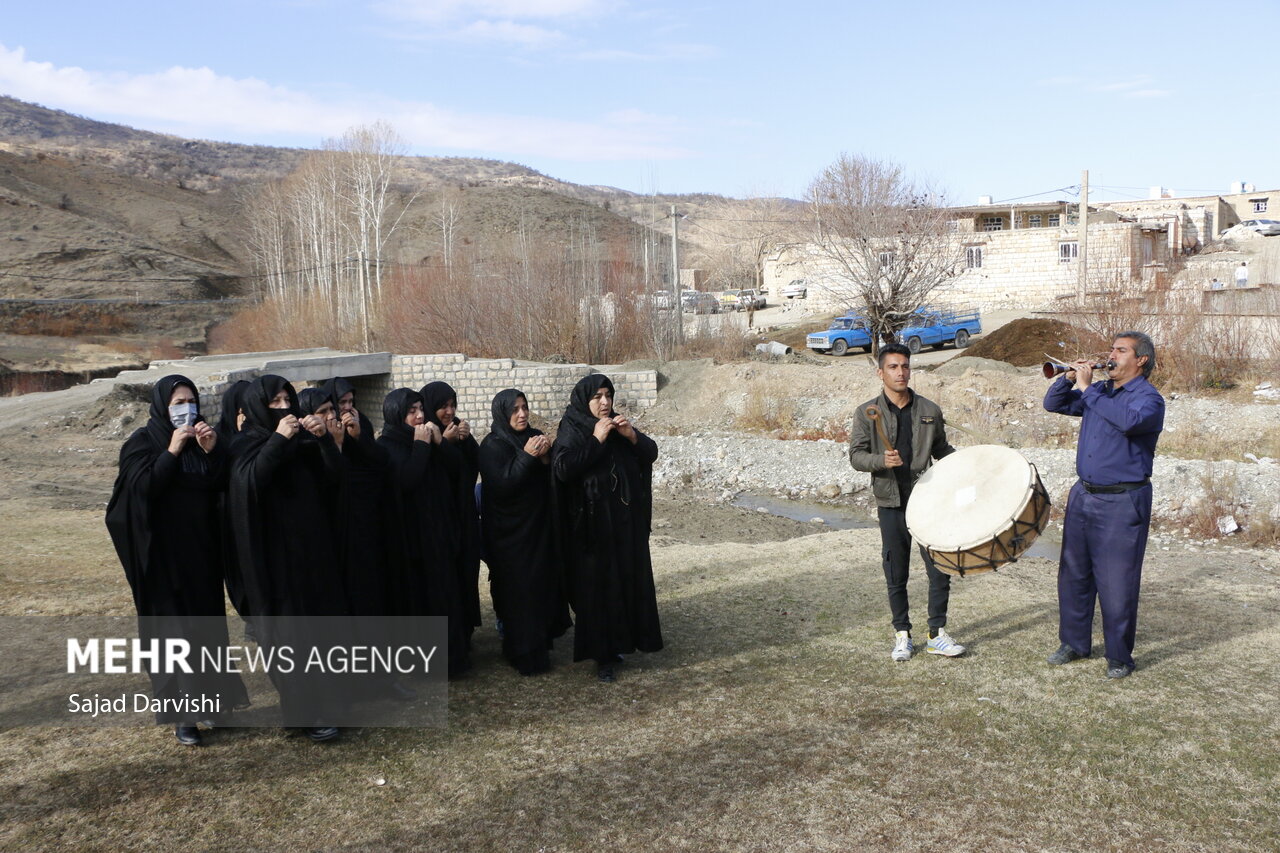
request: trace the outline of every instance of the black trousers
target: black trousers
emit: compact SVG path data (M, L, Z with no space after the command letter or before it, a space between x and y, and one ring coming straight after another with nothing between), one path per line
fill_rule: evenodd
M882 542L882 556L894 631L910 631L913 626L910 620L907 586L911 553L911 537L905 521L905 507L878 507L878 519ZM925 549L921 546L920 553L924 561L929 581L928 608L928 625L932 630L946 626L951 576L938 570Z

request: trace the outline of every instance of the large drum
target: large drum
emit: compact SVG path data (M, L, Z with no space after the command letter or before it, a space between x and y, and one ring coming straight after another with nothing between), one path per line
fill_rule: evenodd
M1035 467L1018 452L1000 445L981 445L962 449L938 461L917 480L906 508L906 523L915 540L927 550L939 570L957 576L994 570L1000 566L1018 559L1046 527L1051 503Z

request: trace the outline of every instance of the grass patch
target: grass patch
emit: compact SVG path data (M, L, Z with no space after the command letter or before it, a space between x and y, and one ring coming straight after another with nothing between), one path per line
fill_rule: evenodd
M335 849L781 849L858 850L1199 849L1272 850L1280 827L1274 806L1280 724L1272 713L1280 621L1275 575L1256 557L1226 561L1148 556L1135 676L1117 684L1104 679L1101 659L1050 668L1042 659L1057 644L1053 565L1030 558L998 573L953 583L950 630L972 650L964 659L923 656L894 665L876 530L850 530L771 542L669 543L654 549L667 650L627 662L616 685L597 684L589 664L571 664L563 641L549 675L523 679L502 662L491 626L478 633L477 674L452 684L448 729L360 729L327 747L265 729L216 731L202 750L180 749L166 729L13 729L0 733L0 849ZM88 611L130 609L98 512L19 513L11 505L0 512L11 535L26 545L4 567L9 608L37 601ZM925 593L923 571L915 571L910 591L922 634Z

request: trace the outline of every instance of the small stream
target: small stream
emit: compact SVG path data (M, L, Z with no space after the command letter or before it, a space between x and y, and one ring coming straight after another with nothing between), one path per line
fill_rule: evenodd
M732 505L745 509L756 510L764 509L771 514L807 523L814 518L822 518L824 526L838 530L870 528L878 528L876 520L845 506L793 500L776 497L743 493L733 500ZM1055 562L1060 558L1061 545L1041 535L1022 556L1047 559Z

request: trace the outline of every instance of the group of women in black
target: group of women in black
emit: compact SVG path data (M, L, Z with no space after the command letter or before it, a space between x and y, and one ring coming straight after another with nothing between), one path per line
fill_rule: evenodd
M575 386L554 439L531 427L528 400L519 390L506 389L492 399L492 426L481 444L457 415L457 393L445 382L394 390L384 399L380 434L355 406L355 388L341 377L301 392L275 374L236 383L224 394L220 424L214 429L200 417L198 389L186 376L167 376L153 386L149 421L125 442L106 522L135 598L141 637L187 637L194 646L227 646L222 586L262 647L314 643L326 616L412 624L412 617L448 617L448 673L454 678L471 668L472 635L481 622L479 567L483 555L504 656L523 675L548 671L553 641L574 626L574 661L593 660L598 680L612 682L622 654L663 648L648 543L652 511L650 474L658 446L613 409L613 385L605 375L592 373ZM221 720L161 711L157 721L173 724L180 743L200 744L200 726L223 722L231 709L248 705L246 689L236 674L151 674L154 699L218 693L225 709ZM271 670L285 720L306 720L305 731L316 742L335 739L348 695L319 679ZM415 691L390 677L378 686L383 696L412 700Z

